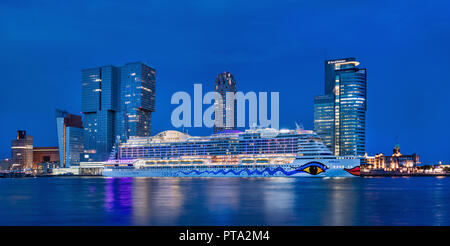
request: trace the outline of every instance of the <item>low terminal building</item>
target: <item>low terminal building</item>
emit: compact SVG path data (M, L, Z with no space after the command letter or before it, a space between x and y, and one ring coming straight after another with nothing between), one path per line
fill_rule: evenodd
M52 170L52 174L55 175L80 175L80 168L78 167L71 167L67 168L56 168Z
M38 170L37 174L48 175L48 174L52 174L54 169L58 169L60 165L59 162L39 162L41 163L37 163L37 170Z
M80 162L80 175L91 175L95 176L102 175L104 166L104 163L102 162Z
M33 147L33 170L38 170L38 171L44 166L38 164L42 163L50 163L48 162L55 163L55 162L59 163L59 152L58 147Z
M44 162L38 164L41 171L40 174L47 175L72 175L95 176L101 176L103 171L104 163L102 162L81 162L79 166L73 166L66 168L60 167L60 162Z

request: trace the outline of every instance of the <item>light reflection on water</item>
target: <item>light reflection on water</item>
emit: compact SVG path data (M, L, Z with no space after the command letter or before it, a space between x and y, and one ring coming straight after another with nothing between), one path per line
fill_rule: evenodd
M352 178L340 179L308 178L143 178L61 177L59 178L46 178L0 179L0 225L450 225L450 178Z

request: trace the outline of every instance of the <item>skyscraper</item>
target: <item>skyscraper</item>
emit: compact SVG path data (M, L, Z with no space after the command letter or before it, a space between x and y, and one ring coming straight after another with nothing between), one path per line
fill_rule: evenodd
M126 140L130 136L149 136L151 132L151 114L155 108L155 70L141 62L136 62L132 63L128 63L121 67L107 66L82 70L82 111L84 115L85 139L85 152L95 157L90 159L97 160L101 160L107 158L115 142L116 136L120 136L122 140Z
M324 95L334 94L335 83L336 77L336 64L348 62L355 61L355 58L344 58L342 59L330 60L326 60L325 63L325 86Z
M314 128L318 135L322 137L325 143L335 155L342 156L364 156L365 152L365 123L366 101L366 69L356 68L360 64L353 58L342 59L325 61L325 95L315 97L314 106ZM333 112L330 111L333 107Z
M367 96L366 91L366 69L357 68L360 62L354 61L339 63L335 65L336 76L335 93L335 154L342 156L356 155L357 156L364 156L365 152L365 134L366 112L366 100Z
M120 112L117 125L118 133L122 139L126 140L130 136L150 136L151 132L151 113L155 111L155 81L156 75L154 69L140 62L133 63L128 63L121 67L120 108Z
M236 129L237 125L237 116L236 101L233 95L233 98L227 97L227 93L233 93L234 96L236 92L236 81L231 73L225 72L218 75L215 81L215 91L221 95L221 100L215 100L215 122L214 133L219 132L225 130L231 130ZM231 101L230 105L227 105L227 100Z
M334 94L326 94L328 95L316 96L314 99L314 128L316 133L322 138L325 145L332 151L334 150L334 123L335 125L334 118L334 102Z
M12 140L11 145L12 169L33 169L33 136L26 135L26 131L22 130L18 130L17 133L16 139Z
M115 128L116 118L120 108L119 103L120 69L113 66L104 66L96 68L82 70L82 111L84 115L84 149L96 160L102 160L107 158L109 152L113 146L116 133Z
M61 168L68 168L72 166L78 166L80 162L80 156L84 150L84 131L81 116L70 114L66 111L56 110L57 135L58 137L59 162Z

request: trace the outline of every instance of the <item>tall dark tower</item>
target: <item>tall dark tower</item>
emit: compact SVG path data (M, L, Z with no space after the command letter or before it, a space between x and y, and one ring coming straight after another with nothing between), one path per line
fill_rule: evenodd
M107 159L118 135L122 140L126 140L130 136L150 136L151 128L151 113L155 111L155 85L156 73L154 69L141 62L131 62L119 67L111 65L82 70L82 108L85 131L84 138L84 149L91 154L91 159L98 161L102 161Z
M236 92L236 82L233 75L229 72L225 72L218 75L215 81L215 91L221 94L222 100L216 100L215 105L215 121L214 132L216 133L225 130L232 130L236 129L237 123L237 117L236 102L235 98L227 98L227 92L232 92L234 96ZM227 107L227 99L235 101L231 105ZM227 126L227 114L233 116L233 119L228 119L229 123ZM219 116L219 115L222 115L221 120Z
M356 59L354 58L344 58L342 59L330 60L326 60L325 63L325 95L333 94L334 96L335 92L334 91L336 83L336 64L349 62L356 61Z
M325 61L325 95L317 96L314 99L314 130L323 140L325 145L337 156L364 156L365 152L366 98L367 100L366 85L366 69L357 67L360 63L354 58L343 58L345 59L329 60Z

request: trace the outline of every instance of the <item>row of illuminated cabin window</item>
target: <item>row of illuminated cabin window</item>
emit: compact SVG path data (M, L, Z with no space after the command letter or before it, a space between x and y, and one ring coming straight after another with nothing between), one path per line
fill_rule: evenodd
M320 146L317 141L300 141L299 143L292 141L288 142L281 142L265 143L261 142L251 143L235 143L231 142L225 143L197 144L179 144L163 145L165 144L151 146L151 147L144 146L140 147L121 147L122 150L125 151L136 149L163 149L161 150L180 149L184 150L191 149L206 149L210 150L223 149L237 149L235 148L243 149L266 148L290 148L303 147L307 148L310 147L312 148Z
M170 156L193 155L215 155L238 154L265 154L288 153L295 153L298 151L297 148L282 148L278 149L257 149L248 151L230 150L229 149L221 150L207 151L209 150L173 150L163 151L155 149L146 149L131 151L122 151L121 154L122 157L148 156Z
M198 149L177 149L163 150L155 148L142 148L130 149L121 151L121 156L124 157L150 156L171 156L194 155L215 155L238 154L267 154L290 153L296 153L300 150L294 146L289 148L260 148L248 150L240 150L220 149L216 150ZM304 148L302 152L316 152L318 148Z

